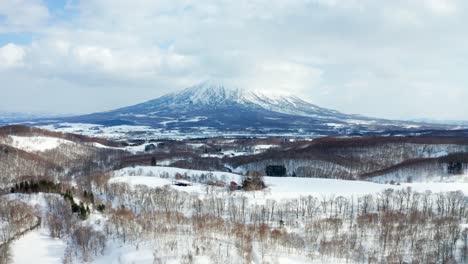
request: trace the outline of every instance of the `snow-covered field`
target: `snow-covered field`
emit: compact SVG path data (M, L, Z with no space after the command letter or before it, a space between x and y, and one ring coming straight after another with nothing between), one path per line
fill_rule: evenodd
M414 191L422 192L429 191L433 193L459 190L468 193L468 183L409 183L398 185L380 184L371 182L330 179L286 177L263 177L267 185L267 190L252 192L237 191L231 192L225 187L212 187L220 189L218 195L226 197L237 196L246 197L249 203L262 204L269 200L281 202L306 196L324 197L328 198L342 196L357 197L369 194L377 194L388 188L398 189L411 187ZM151 188L167 186L173 189L201 196L207 195L205 180L222 181L227 185L232 181L241 182L243 176L227 172L192 170L159 166L138 166L133 168L126 168L115 171L110 183L127 183L131 186L145 185ZM95 256L88 262L97 264L112 263L154 263L156 254L164 263L181 263L186 253L192 246L196 238L190 234L186 234L182 242L179 237L168 237L164 239L175 239L179 251L173 251L161 252L160 249L165 246L156 240L143 239L137 243L123 243L118 240L108 239L104 255ZM61 263L66 250L66 240L54 239L50 238L48 230L43 227L27 233L12 243L11 248L13 263ZM347 260L318 256L312 259L308 256L297 255L293 252L287 254L283 252L262 257L258 256L260 249L255 249L254 259L267 261L271 259L270 263L312 263L316 264L335 263L355 263ZM47 204L45 200L46 194L9 194L7 197L24 201L38 209L44 215L46 211ZM86 221L81 224L91 226L96 230L105 232L104 226L107 220L106 216L94 210ZM231 245L230 241L218 234L213 245L233 251L229 254L235 255L235 246ZM209 256L214 253L208 250L206 254L191 255L192 263L218 263ZM172 185L177 175L188 181L192 181L194 185L185 187Z
M397 182L407 182L410 177L412 183L417 183L468 183L468 172L460 175L455 175L445 174L435 170L433 171L422 171L418 173L409 173L406 171L399 171L387 174L382 176L378 176L370 178L369 181L380 183L387 183L392 181Z
M248 127L243 131L229 132L217 130L211 127L205 127L197 126L197 130L190 133L182 132L176 129L171 130L164 128L154 128L147 126L128 125L110 126L105 126L97 124L85 123L56 123L58 124L44 125L40 125L36 127L59 132L80 134L87 136L105 138L115 140L125 140L129 138L136 139L158 138L161 139L182 139L195 138L218 137L236 137L255 136L264 137L268 136L293 137L305 137L301 133L291 132L273 132L256 134L251 131L257 128L253 127ZM324 135L314 133L310 132L305 138L316 138ZM167 120L166 124L172 122ZM182 124L188 122L181 122Z
M120 150L124 150L135 154L140 152L144 152L147 145L148 144L143 144L135 146L117 147L112 147L103 145L99 143L94 142L93 145L94 147L101 148L113 149Z
M152 188L159 187L167 186L172 184L172 181L168 179L164 179L159 177L143 176L121 176L119 177L111 178L110 183L119 183L121 182L130 184L132 186L141 185L145 185Z
M37 126L40 128L59 132L80 134L85 136L98 137L113 139L125 139L127 134L135 132L141 132L158 134L161 131L145 126L130 126L126 125L114 126L105 126L97 124L79 123L59 123L61 124Z
M137 250L134 245L125 245L113 244L110 248L107 254L96 258L92 263L98 264L119 263L153 264L154 262L155 245L151 242L140 243ZM306 263L315 264L352 264L355 262L330 258L313 260L313 261L305 256L299 255L291 255L287 256L277 256L268 258L271 262L266 263L287 264L302 264ZM219 264L211 260L209 256L203 255L198 256L193 256L193 264ZM173 256L162 258L166 264L177 264L182 262L181 257L176 257ZM220 246L222 244L217 244L216 246Z
M62 263L62 261L66 245L64 241L59 239L54 239L50 237L46 229L37 229L27 233L19 239L14 241L11 246L13 263L16 264L47 263Z
M468 195L468 183L464 182L443 182L421 183L403 183L399 185L382 184L364 181L355 181L319 178L277 177L263 177L268 189L253 193L256 199L274 199L278 200L287 199L294 199L303 196L362 196L362 195L379 193L386 189L395 189L410 188L415 191L421 192L430 191L435 193L453 191L461 191ZM172 167L163 167L140 166L133 168L126 168L114 172L114 177L110 182L125 182L131 185L145 185L149 187L159 187L172 185L172 181L177 173L189 177L195 182L193 186L183 187L173 187L187 192L198 193L202 195L205 191L204 184L197 183L202 175L207 175L228 184L232 181L239 183L242 181L242 176L234 173L210 171L189 170Z
M195 170L177 168L175 167L153 166L138 166L134 167L130 167L115 171L114 174L115 177L141 176L153 177L168 178L174 179L175 175L178 173L183 176L187 176L191 177L195 179L199 179L203 175L209 175L215 177L219 180L229 183L231 181L240 181L241 176L237 174L227 172Z
M1 143L3 143L11 146L25 151L36 152L40 152L58 148L60 145L65 144L71 145L75 144L74 142L54 137L36 136L28 137L30 136L15 136L11 135Z
M222 136L223 133L209 130L207 127L204 133L202 128L200 133L194 134L181 133L177 130L157 129L146 126L132 126L128 125L110 126L105 126L97 124L79 123L58 123L60 124L51 125L37 126L40 128L59 132L80 134L85 136L98 137L116 140L124 140L130 137L134 139L145 139L149 137L154 138L162 138L181 139L214 136Z

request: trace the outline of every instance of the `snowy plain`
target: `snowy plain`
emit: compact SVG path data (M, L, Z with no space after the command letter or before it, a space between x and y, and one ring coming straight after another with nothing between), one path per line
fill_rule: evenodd
M269 177L265 176L264 180L267 186L266 190L254 192L256 200L261 198L281 200L284 199L294 199L304 196L362 196L368 194L373 194L381 192L386 189L395 189L410 188L414 191L421 192L430 191L434 193L453 191L461 191L468 195L468 182L443 182L411 183L402 183L398 185L369 182L319 178L279 177ZM114 172L114 176L110 182L125 182L131 185L145 185L152 188L157 187L170 186L176 174L184 175L189 177L195 182L193 186L183 187L171 186L189 192L203 194L205 191L204 184L200 184L196 183L202 175L209 175L215 179L223 182L227 185L232 181L239 183L243 180L241 175L227 172L190 170L172 167L154 166L138 166L134 168L126 168Z

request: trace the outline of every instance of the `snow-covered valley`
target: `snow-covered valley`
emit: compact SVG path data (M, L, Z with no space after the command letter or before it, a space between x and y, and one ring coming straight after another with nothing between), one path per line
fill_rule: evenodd
M0 0L0 264L383 264L468 264L468 4L468 0L405 0L390 1L362 0L176 0Z
M1 257L13 263L313 263L442 263L450 258L462 264L468 235L467 197L468 191L468 142L461 138L336 138L312 139L270 137L243 139L228 138L131 140L115 142L36 129L13 127L0 134L2 158L0 206Z
M468 183L410 183L399 185L378 184L369 182L289 177L265 177L267 189L253 192L233 191L228 189L230 181L242 181L242 176L236 174L221 172L189 170L170 167L147 167L125 168L114 172L108 183L107 191L101 192L99 199L107 200L116 207L129 208L142 218L150 207L158 208L162 205L148 203L153 191L162 190L182 204L178 211L187 217L196 218L197 210L208 210L202 214L207 216L210 207L196 209L186 205L198 200L205 202L220 198L227 207L243 202L247 202L245 210L253 214L259 208L277 207L284 217L267 220L271 225L291 234L305 232L309 221L323 221L332 217L337 219L349 213L349 201L357 202L355 210L364 210L358 204L368 198L370 203L368 210L375 210L373 202L380 203L379 197L385 193L390 197L400 195L427 195L434 192L433 198L435 203L435 195L459 191L468 193ZM145 230L133 225L137 223L126 222L126 231L116 229L108 239L103 253L86 257L86 263L152 263L156 260L165 263L180 263L189 260L194 263L243 263L239 250L229 234L213 230L206 233L200 233L189 224L176 224L178 231L165 234L159 234L157 238L150 234L157 231ZM34 261L41 263L58 263L63 261L66 252L73 263L83 261L81 254L70 253L69 239L65 237L59 239L49 237L50 232L46 224L41 227L26 234L12 243L11 248L13 263L30 263ZM254 242L251 263L261 263L265 261L271 261L278 263L361 263L356 260L313 253L303 254L313 248L306 247L292 251L263 242ZM92 210L86 221L77 224L104 232L116 224L110 215ZM291 213L299 201L315 204L313 216L308 219L300 217L304 223L290 222ZM25 194L20 196L10 196L10 200L19 199L37 208L44 213L50 210L47 200L48 195L33 195L32 200ZM181 175L190 182L191 186L178 186L174 184ZM223 181L227 186L210 186L203 181ZM254 218L240 215L246 223L254 224ZM340 226L343 232L352 231L352 227ZM323 202L330 203L329 211L322 208ZM118 232L127 232L123 241ZM226 215L224 220L229 222L230 216ZM390 189L394 189L393 194L387 194ZM396 202L394 210L400 210ZM368 251L373 247L367 243ZM211 249L205 247L212 245L216 247ZM276 249L263 248L267 245ZM331 234L323 233L324 238ZM228 213L229 207L223 209ZM408 254L405 258L412 259Z

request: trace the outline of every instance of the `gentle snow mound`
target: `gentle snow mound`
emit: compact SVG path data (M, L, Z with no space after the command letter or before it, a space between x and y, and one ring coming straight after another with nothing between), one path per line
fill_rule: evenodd
M66 140L59 138L40 136L34 136L30 137L26 136L8 136L11 140L9 144L13 147L26 151L41 152L54 149L58 147L63 144L75 144L74 142Z

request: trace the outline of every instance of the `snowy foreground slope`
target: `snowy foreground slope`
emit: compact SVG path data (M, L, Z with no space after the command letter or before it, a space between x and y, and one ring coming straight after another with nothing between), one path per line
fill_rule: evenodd
M29 232L13 243L12 247L13 263L18 264L43 263L61 263L63 258L64 253L66 246L65 242L59 239L54 239L50 237L46 229L40 229Z
M381 184L369 182L328 179L288 177L264 177L267 188L260 191L247 192L242 190L230 191L227 187L233 181L241 183L244 176L225 172L193 170L159 166L136 166L114 171L106 185L94 185L95 200L106 203L108 208L105 212L98 212L92 205L89 216L84 220L76 220L74 229L82 230L60 238L51 238L49 216L62 203L63 198L56 194L9 194L5 196L10 200L18 200L33 206L44 221L41 227L25 234L11 244L12 263L219 263L276 263L393 263L393 254L398 254L396 258L409 262L422 256L423 262L439 258L430 254L432 247L453 241L449 232L442 238L434 232L446 228L459 228L462 232L465 220L446 220L451 214L459 216L463 207L464 193L468 193L468 183L462 182L442 183L407 183L399 185ZM423 255L415 255L410 243L414 239L421 241L429 238L435 242L424 242ZM410 224L416 212L428 220ZM104 246L93 239L93 234L106 241ZM387 242L382 241L382 232L390 232ZM456 239L454 246L462 248L462 239ZM175 186L176 182L190 183L190 186ZM400 242L396 242L389 237L401 235ZM385 231L385 227L394 225L401 227ZM444 217L436 218L439 209ZM382 256L376 256L371 252L381 252ZM79 244L87 239L92 239L84 245ZM463 257L457 248L458 260ZM77 203L86 198L75 198ZM417 233L405 233L411 229Z
M463 138L412 137L295 139L287 138L258 138L248 139L218 138L183 140L144 140L120 142L41 130L28 127L13 126L0 129L0 243L0 262L15 263L225 263L229 264L264 263L468 263L468 193L467 140ZM287 170L279 174L292 177L263 177L264 185L259 179L279 168Z
M179 250L170 249L175 245L161 247L162 241L156 239L144 240L137 243L123 243L117 240L108 241L104 255L95 256L83 262L100 264L115 263L155 263L155 259L164 263L172 264L183 263L242 263L234 260L226 261L213 260L212 256L202 254L194 256L187 254L199 238L187 234L174 237ZM63 263L66 255L70 250L67 246L68 239L50 238L48 228L44 226L29 232L12 243L11 247L12 263L18 264L41 263ZM239 175L221 172L213 172L189 170L167 167L138 167L136 168L128 168L115 172L115 176L111 179L110 184L121 182L127 182L136 186L146 185L152 187L170 186L173 178L178 173L191 176L195 178L203 174L209 174L227 181L240 180ZM256 252L254 258L275 263L291 263L295 264L310 263L318 264L333 263L354 263L333 257L313 260L299 253L291 252L281 252L261 257ZM22 201L36 208L40 215L45 218L49 209L47 199L56 195L37 194L39 195L8 195L8 199ZM94 229L103 231L109 219L105 217L100 213L94 211L82 225L90 226ZM214 238L215 243L211 245L217 250L222 250L225 255L226 247L232 256L236 256L235 244L226 237L219 235ZM200 183L188 189L175 186L171 187L184 193L188 190L202 195L204 191ZM137 173L154 176L129 176ZM80 263L84 260L74 259L71 263ZM261 263L256 260L251 263Z

